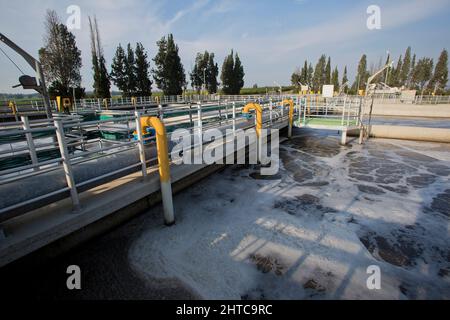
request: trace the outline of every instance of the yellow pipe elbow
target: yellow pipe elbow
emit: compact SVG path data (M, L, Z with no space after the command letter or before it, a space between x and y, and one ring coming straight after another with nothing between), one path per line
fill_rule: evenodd
M262 128L262 108L259 104L255 103L250 103L246 105L243 110L243 113L248 113L252 110L255 110L256 112L256 132L258 137L260 137L261 132Z
M157 117L141 117L141 127L153 127L156 133L157 153L158 157L159 169L160 178L161 182L170 182L170 169L168 151L168 147L166 131L165 127L161 120Z
M17 111L16 104L12 101L9 102L9 107L14 115L18 114L17 113Z
M294 103L292 99L288 100L289 99L286 99L282 101L282 105L283 107L287 104L288 104L290 108L289 109L289 122L290 126L293 126L294 116Z

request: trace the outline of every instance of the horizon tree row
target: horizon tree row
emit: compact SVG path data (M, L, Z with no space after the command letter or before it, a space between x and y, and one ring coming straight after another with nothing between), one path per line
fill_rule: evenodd
M111 82L121 91L123 96L150 96L152 92L153 79L157 87L166 95L181 95L187 88L188 84L179 53L179 49L171 33L157 41L157 53L152 60L155 67L151 68L147 52L139 41L134 48L129 42L125 49L119 43L112 61L109 73L107 69L97 19L93 18L89 17L90 40L93 76L93 94L98 98L111 98ZM39 51L39 56L43 66L44 73L50 84L49 92L52 97L59 95L64 96L71 96L75 93L76 99L85 96L85 88L81 88L81 69L82 65L81 52L77 46L74 34L67 29L54 10L46 10L44 45ZM219 69L214 60L215 55L207 51L197 54L195 66L189 74L192 86L198 93L203 86L209 93L217 93L220 85L217 79L219 75ZM232 52L224 59L221 78L224 94L238 94L244 85L244 69L237 53Z
M445 94L448 81L448 51L443 49L435 66L432 58L425 57L418 59L415 54L411 58L412 52L411 47L408 47L404 56L400 56L396 64L392 68L388 68L376 78L372 83L384 83L391 87L396 87L406 89L413 89L417 90L422 94ZM377 66L373 64L368 68L367 54L363 54L359 62L354 82L350 86L347 73L347 66L344 67L343 77L339 82L339 73L337 65L332 72L331 63L331 58L324 55L321 56L314 68L312 64L305 60L303 67L295 70L291 77L291 84L298 88L302 85L307 85L312 90L316 92L320 91L325 84L334 84L336 92L342 88L344 92L354 94L361 90L365 90L369 77L385 65L391 62L390 54L384 64L380 61Z

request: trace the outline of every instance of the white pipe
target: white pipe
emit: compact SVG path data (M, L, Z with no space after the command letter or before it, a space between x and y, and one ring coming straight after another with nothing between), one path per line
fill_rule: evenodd
M165 225L170 226L174 224L175 222L174 210L173 206L172 193L171 181L167 181L161 181L161 190L163 206L164 214L164 221Z

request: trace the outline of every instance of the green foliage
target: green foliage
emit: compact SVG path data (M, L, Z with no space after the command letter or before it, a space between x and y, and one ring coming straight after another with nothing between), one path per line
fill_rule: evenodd
M367 70L367 55L363 54L359 62L358 66L357 73L354 84L353 83L352 90L355 94L356 93L360 90L365 90L366 85L369 77L369 73Z
M317 92L318 91L322 90L322 86L324 85L325 79L326 58L326 56L322 55L319 59L316 65L314 70L314 74L312 80L312 89Z
M342 86L348 87L348 81L349 81L347 73L347 66L345 66L342 80Z
M153 76L158 88L162 90L165 95L180 95L186 87L185 73L179 55L179 51L178 47L175 43L172 34L168 34L167 39L164 37L157 42L158 52L153 60L155 63L155 69L153 69Z
M150 80L150 76L149 71L150 65L148 61L148 57L142 44L141 43L137 43L135 51L136 63L135 73L136 83L136 96L152 96L152 81Z
M94 82L93 86L94 90L94 94L96 98L111 98L110 89L110 81L102 48L99 34L97 21L94 16L94 24L89 16L89 21L91 40L91 49L93 70L94 74L93 75Z
M328 85L332 83L331 80L331 58L329 57L326 65L325 72L325 77L324 84L326 84Z
M340 89L339 76L338 68L336 66L332 73L331 80L331 84L335 85L334 86L334 90L337 92L339 92Z
M437 94L444 94L448 81L448 51L444 49L441 53L435 68L433 76L429 84L429 90Z
M148 57L142 44L137 42L135 52L130 44L127 45L127 50L126 54L120 43L116 51L111 68L111 77L114 83L121 91L123 97L140 96L152 96L152 82L150 79L149 71L150 65L148 61Z
M125 69L126 89L126 93L131 96L137 95L136 94L137 87L136 70L136 62L133 47L132 49L131 44L127 44L127 55L125 61Z
M403 61L402 68L399 72L398 80L398 84L401 86L406 86L408 81L411 69L411 47L408 47L405 53L405 56Z
M234 73L234 91L239 93L240 91L244 86L244 75L245 77L244 69L243 67L240 59L238 54L237 52L235 56Z
M234 54L232 49L231 54L230 54L225 57L222 67L221 77L222 85L222 90L224 94L238 94L232 90L234 86L233 84L234 60Z
M244 75L245 77L244 69L242 65L241 61L237 53L235 55L232 49L230 54L225 58L222 67L222 71L221 78L223 89L222 89L224 94L239 94L244 85Z
M433 60L429 58L423 58L418 61L418 62L414 70L413 75L413 82L418 84L418 89L420 89L423 95L424 91L426 85L430 80L432 76L433 70Z
M212 94L217 92L218 86L217 77L219 72L218 69L218 65L214 61L214 53L210 53L206 50L204 54L200 53L197 54L196 61L195 65L190 75L192 86L199 94L204 85L208 92ZM206 80L206 86L205 84Z
M39 50L39 56L46 79L51 83L51 87L56 89L54 92L70 92L72 87L81 87L81 77L80 70L82 66L81 53L76 44L75 37L67 28L65 24L61 23L55 11L48 10L45 23L46 31L44 38L44 47Z
M122 93L122 95L127 96L129 95L127 89L127 82L125 64L126 59L126 55L124 50L120 44L119 45L116 50L115 56L114 56L111 68L111 78L113 82Z
M69 97L73 97L74 91L73 93L73 88L68 87L63 85L57 81L53 81L48 88L48 93L51 99L55 99L58 96ZM85 97L85 89L79 86L75 88L75 95L76 99L80 99Z
M259 87L257 88L243 88L240 90L240 94L243 95L258 95L270 93L275 94L275 93L279 93L279 89L278 88L268 87ZM296 89L294 86L288 86L286 87L282 87L282 92L288 92L292 91Z

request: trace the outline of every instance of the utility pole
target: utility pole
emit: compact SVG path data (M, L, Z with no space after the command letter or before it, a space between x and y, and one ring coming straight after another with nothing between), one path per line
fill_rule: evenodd
M206 68L203 68L203 76L205 77L203 77L204 93L206 96Z
M0 41L4 43L13 50L23 57L25 60L32 68L36 73L36 82L37 86L32 88L37 91L43 96L46 114L48 119L52 119L52 113L51 109L50 100L47 89L41 63L9 39L0 32Z

